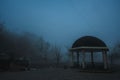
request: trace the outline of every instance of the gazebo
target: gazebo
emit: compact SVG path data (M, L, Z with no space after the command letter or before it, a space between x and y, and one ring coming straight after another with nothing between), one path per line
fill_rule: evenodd
M79 64L79 57L81 53L82 55L81 59L82 57L82 64L81 62L82 66L82 69L85 69L86 67L86 63L85 59L86 57L85 53L88 52L86 53L90 53L91 57L91 64L94 65L94 54L97 52L101 52L102 54L104 66L103 68L106 69L108 69L108 62L107 53L109 50L105 43L101 40L98 38L91 36L86 36L82 37L75 41L72 46L69 50L71 55L72 55L71 57L72 63L72 67L74 64L74 59L76 59L76 62L78 66ZM76 56L76 58L74 58L73 55L77 55Z

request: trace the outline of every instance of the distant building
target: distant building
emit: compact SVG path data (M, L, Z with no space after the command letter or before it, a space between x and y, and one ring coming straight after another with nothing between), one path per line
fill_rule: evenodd
M29 66L29 61L23 57L22 58L12 59L13 58L9 55L5 53L0 53L0 71L3 70L1 71L12 70L24 70L28 69L28 71L30 67Z
M5 53L0 53L0 70L8 70L10 65L10 56Z

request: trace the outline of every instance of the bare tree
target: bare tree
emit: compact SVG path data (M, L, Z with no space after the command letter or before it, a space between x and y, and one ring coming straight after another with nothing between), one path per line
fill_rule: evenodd
M120 43L117 43L113 48L111 52L110 59L111 57L111 66L115 65L117 65L115 64L120 65L119 63L120 59Z
M53 52L54 58L56 62L56 66L59 66L61 59L62 59L61 48L56 46L57 45L53 46Z

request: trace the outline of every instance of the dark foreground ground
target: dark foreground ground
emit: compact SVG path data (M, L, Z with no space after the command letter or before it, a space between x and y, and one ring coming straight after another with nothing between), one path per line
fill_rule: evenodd
M12 72L9 71L5 72L0 72L0 80L120 80L120 71L109 73L96 73L80 72L79 70L75 69L69 69L55 68L57 69L53 68L55 69L51 68L46 69L33 70L29 71L18 71L14 72L16 71Z

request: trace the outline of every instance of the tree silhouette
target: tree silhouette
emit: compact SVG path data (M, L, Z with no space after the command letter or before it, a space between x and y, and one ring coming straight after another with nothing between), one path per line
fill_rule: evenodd
M1 53L5 53L7 54L11 57L11 61L15 60L16 59L26 58L30 60L32 62L38 62L39 64L41 63L48 64L48 62L52 63L56 62L56 65L60 65L59 64L62 58L61 49L61 48L55 45L55 46L52 45L48 42L43 39L43 37L34 35L34 34L27 32L23 32L25 33L18 34L14 32L10 32L10 31L6 29L5 25L1 24L0 25L0 55Z

